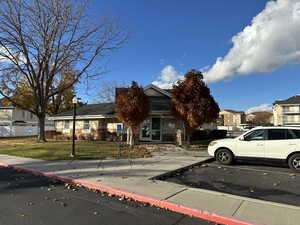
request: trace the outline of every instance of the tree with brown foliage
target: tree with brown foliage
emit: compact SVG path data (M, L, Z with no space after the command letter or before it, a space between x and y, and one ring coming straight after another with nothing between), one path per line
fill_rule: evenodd
M116 100L115 107L117 118L125 124L128 128L129 132L127 134L130 136L127 139L130 146L134 146L134 134L139 125L148 117L149 113L149 104L147 96L146 96L142 87L139 87L137 83L133 81L131 87L127 88L122 88L118 89Z
M94 68L95 73L91 74L92 65L97 59L98 65L103 57L109 54L114 50L120 48L126 39L126 35L120 28L117 23L109 19L104 19L95 23L86 13L88 6L85 1L67 0L2 0L0 7L0 94L10 101L13 104L34 114L38 117L40 126L39 130L38 141L45 141L45 118L47 111L49 100L54 96L60 95L66 90L71 88L76 83L83 79L87 79L103 72L100 68ZM29 93L33 96L33 104L30 106L14 100L14 96L17 96L22 90L22 88L28 88ZM61 85L60 78L61 74L69 71L70 66L76 69L74 76L69 80L68 84Z
M248 115L247 116L247 122L249 122L255 125L268 125L272 124L272 118L273 114L272 112L268 112L262 111L260 112L254 112Z
M185 74L185 79L182 81L178 81L173 87L171 91L171 101L172 109L174 116L184 121L188 138L189 142L191 132L197 128L205 123L213 122L217 120L220 109L218 105L211 94L209 89L203 80L203 76L201 72L196 70L192 70Z

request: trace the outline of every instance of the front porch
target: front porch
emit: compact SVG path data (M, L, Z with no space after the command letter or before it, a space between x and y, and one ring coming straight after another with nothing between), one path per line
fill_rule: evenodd
M143 122L140 126L138 134L139 136L139 141L142 142L153 142L174 143L176 140L176 133L178 129L184 130L183 129L183 125L182 121L176 119L170 116L151 116Z

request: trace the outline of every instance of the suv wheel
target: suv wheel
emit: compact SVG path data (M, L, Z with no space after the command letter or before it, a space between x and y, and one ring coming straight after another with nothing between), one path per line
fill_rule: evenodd
M229 150L225 149L221 149L217 151L216 156L216 160L220 163L226 165L228 165L232 163L233 159L233 155Z
M288 163L289 167L296 172L300 172L300 153L297 153L293 155L289 158Z

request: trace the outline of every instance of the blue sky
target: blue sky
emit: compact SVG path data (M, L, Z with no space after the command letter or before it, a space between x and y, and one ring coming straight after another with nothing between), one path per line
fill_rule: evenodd
M192 0L188 1L154 0L145 1L137 0L130 0L126 1L116 0L105 1L91 0L89 13L97 20L103 16L116 17L129 32L130 36L128 42L119 50L106 59L107 66L111 71L92 84L96 87L103 80L120 80L128 82L134 80L144 86L158 79L162 70L169 65L179 76L191 69L201 69L207 66L213 66L218 57L224 57L233 46L231 38L243 30L246 26L251 24L252 19L259 13L264 10L268 1L264 0L229 0L207 1ZM263 104L272 104L275 100L287 98L300 92L299 66L296 62L278 67L275 71L264 73L251 72L246 76L237 75L232 78L209 83L212 93L221 108L227 108L239 110L245 110L251 107ZM94 94L94 88L89 88L88 93L84 85L79 85L78 95L90 102ZM96 62L94 66L100 66L101 62Z

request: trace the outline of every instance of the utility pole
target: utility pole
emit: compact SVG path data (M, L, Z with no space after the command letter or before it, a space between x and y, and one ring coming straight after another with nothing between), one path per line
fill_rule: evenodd
M73 104L73 123L72 138L72 151L70 155L71 157L75 157L76 156L75 145L75 138L76 122L76 108L78 101L78 100L75 95L72 100Z

